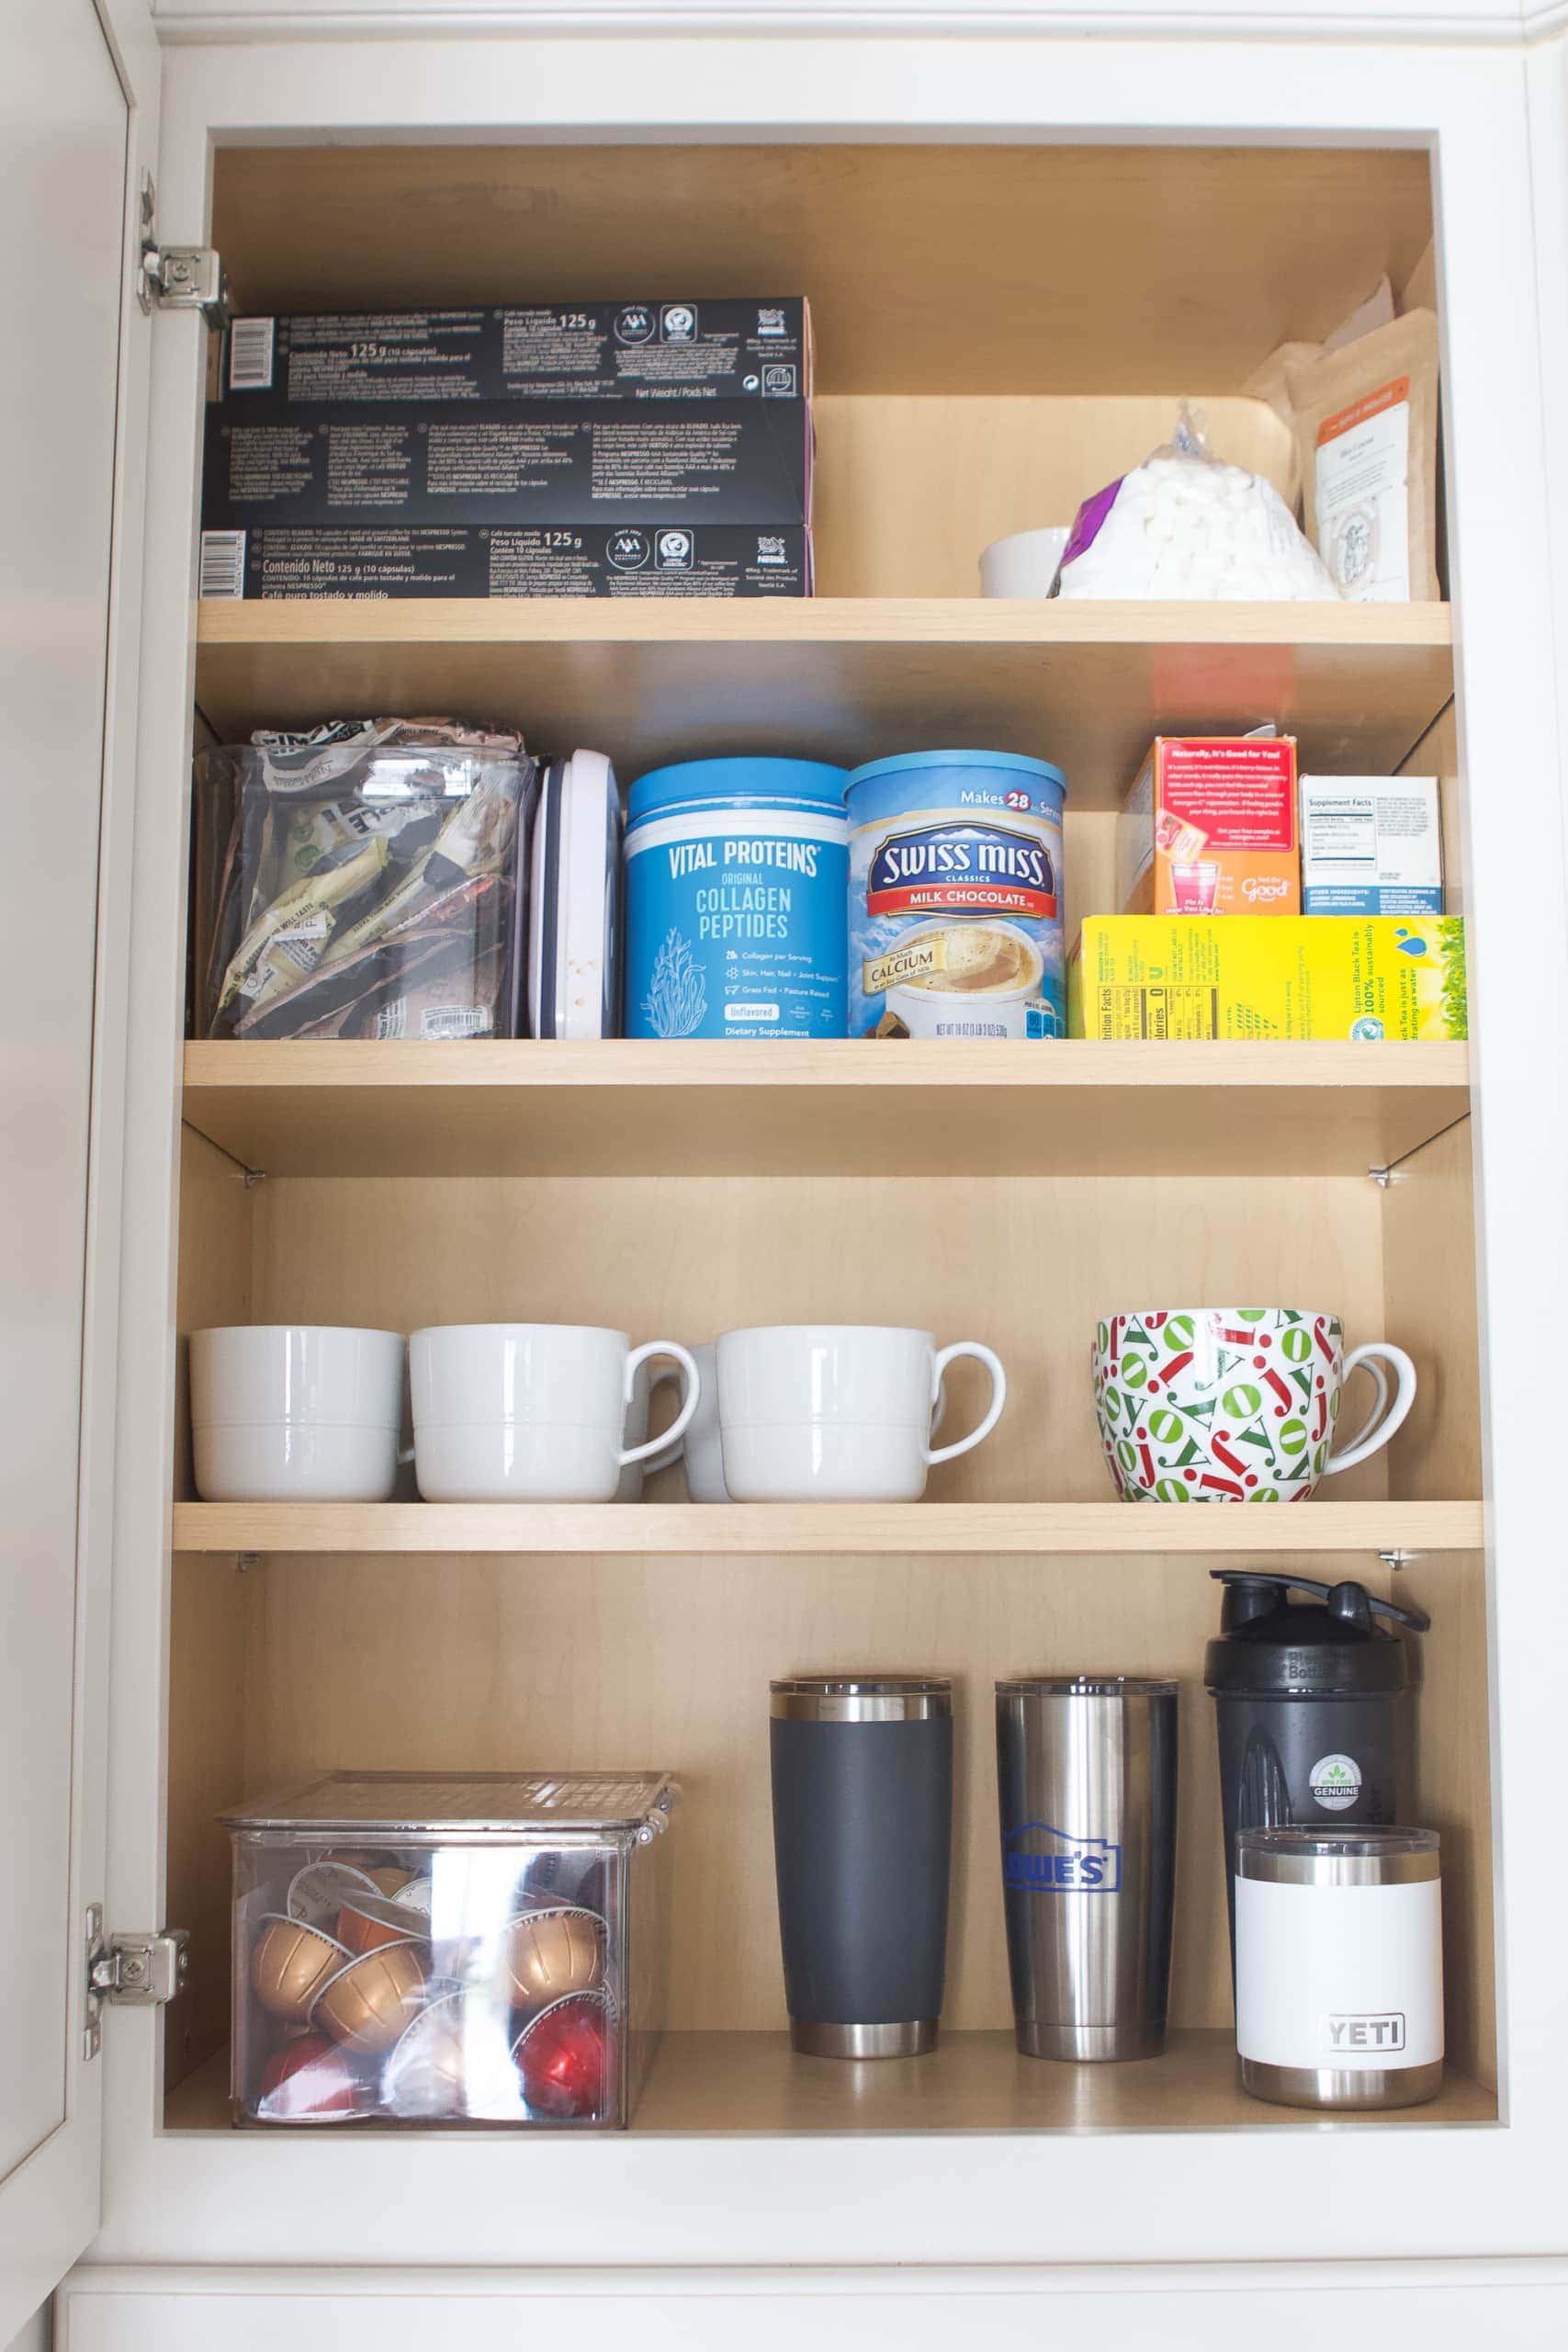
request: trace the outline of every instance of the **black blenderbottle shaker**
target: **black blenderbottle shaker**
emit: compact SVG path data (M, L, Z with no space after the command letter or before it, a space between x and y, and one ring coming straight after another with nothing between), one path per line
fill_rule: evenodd
M934 2048L943 1990L951 1845L953 1761L952 1685L946 1678L880 1673L803 1674L771 1683L771 1755L777 1888L786 1997L794 2048L805 2053L851 2059L910 2056Z
M1429 1622L1423 1612L1375 1598L1354 1580L1330 1586L1292 1575L1225 1569L1210 1572L1224 1587L1220 1635L1206 1645L1204 1679L1215 1703L1234 1962L1235 1838L1240 1829L1394 1824L1412 1797L1413 1707L1405 1645L1378 1620L1424 1632ZM1293 1590L1315 1597L1299 1604L1289 1598Z

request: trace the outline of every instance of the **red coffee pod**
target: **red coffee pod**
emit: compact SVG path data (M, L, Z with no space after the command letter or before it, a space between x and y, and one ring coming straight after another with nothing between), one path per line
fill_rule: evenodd
M341 2051L322 2034L308 2033L290 2040L270 2059L265 2072L256 2109L258 2115L270 2120L334 2117L354 2112L356 2105L355 2080Z
M528 2107L541 2115L558 2120L579 2119L601 2113L607 2104L610 2080L610 2040L612 2020L606 1997L602 1992L568 1995L539 2012L519 2036L513 2052Z

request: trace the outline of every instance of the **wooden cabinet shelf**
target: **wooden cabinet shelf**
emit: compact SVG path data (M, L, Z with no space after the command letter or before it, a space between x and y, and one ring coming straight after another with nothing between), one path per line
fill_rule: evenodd
M1033 1050L1013 1044L784 1042L197 1043L185 1048L185 1115L191 1125L245 1166L275 1175L1139 1175L1359 1174L1398 1159L1468 1111L1469 1050L1463 1044L1057 1043Z
M1272 721L1299 738L1303 765L1329 771L1393 772L1452 695L1451 616L1446 605L1042 602L934 596L704 603L556 599L203 602L198 615L197 702L223 740L346 712L455 710L520 727L531 745L566 752L582 741L610 754L625 778L671 760L745 750L856 763L906 749L964 742L1051 757L1066 770L1073 811L1117 807L1156 732L1234 731Z
M919 2132L948 2131L1216 2130L1291 2125L1315 2132L1400 2124L1493 2123L1498 2115L1495 2094L1452 2068L1437 2100L1420 2108L1332 2119L1253 2099L1236 2083L1234 2037L1227 2030L1175 2030L1161 2058L1131 2064L1070 2066L1020 2056L1007 2030L944 2031L935 2052L921 2058L856 2065L795 2055L784 2030L679 2031L664 2036L631 2125L636 2133ZM164 2129L172 2132L223 2131L230 2125L227 2052L186 2077L167 2099ZM519 2145L519 2134L498 2132L493 2137Z
M1237 1508L1121 1504L1097 1503L961 1503L696 1506L681 1504L591 1505L175 1503L173 1546L182 1552L369 1555L1278 1555L1472 1550L1484 1542L1480 1501L1260 1504Z

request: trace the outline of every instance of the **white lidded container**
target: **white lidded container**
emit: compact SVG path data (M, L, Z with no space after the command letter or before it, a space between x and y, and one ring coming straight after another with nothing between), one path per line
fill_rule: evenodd
M1237 1832L1235 1893L1236 2035L1242 2087L1259 2098L1293 2106L1338 2110L1416 2105L1437 2095L1443 2075L1443 2005L1438 1836L1429 1829L1358 1826L1352 1827L1248 1829Z

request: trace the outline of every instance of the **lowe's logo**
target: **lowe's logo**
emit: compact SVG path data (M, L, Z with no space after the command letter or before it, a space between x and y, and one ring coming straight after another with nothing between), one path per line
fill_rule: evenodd
M1104 1838L1071 1837L1043 1822L1031 1822L1003 1836L1003 1884L1024 1891L1105 1893L1118 1892L1122 1880L1122 1847Z

